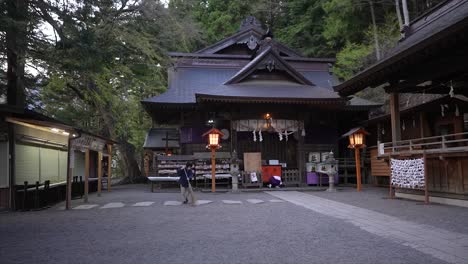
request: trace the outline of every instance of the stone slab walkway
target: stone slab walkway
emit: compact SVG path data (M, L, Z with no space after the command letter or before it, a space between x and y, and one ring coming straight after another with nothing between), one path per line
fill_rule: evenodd
M316 212L325 215L340 219L350 223L368 232L388 239L421 252L432 256L448 263L463 264L468 263L468 235L449 231L431 226L419 224L413 222L402 220L396 217L347 204L326 199L316 196L299 192L277 192L266 192L271 195Z

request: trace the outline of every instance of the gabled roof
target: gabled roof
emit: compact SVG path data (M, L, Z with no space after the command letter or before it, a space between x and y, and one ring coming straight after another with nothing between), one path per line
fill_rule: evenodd
M279 69L283 70L291 77L296 81L301 84L306 85L315 85L307 79L301 74L295 70L295 69L280 56L276 52L271 45L266 48L250 62L246 65L238 72L223 84L235 84L240 82L246 78L256 70L260 68L271 67L267 69L271 71Z
M179 68L178 70L169 70L169 87L167 91L159 95L142 100L142 104L174 104L172 105L181 104L187 105L190 104L196 104L196 94L207 94L214 93L223 86L236 87L243 87L250 86L251 82L246 82L234 85L222 85L241 69L220 68L222 69L204 68ZM306 86L295 83L288 84L285 88L289 88L293 85L306 87L319 90L323 89L327 90L329 94L337 97L337 93L334 92L330 81L331 75L325 71L317 71L305 72L301 71L300 73L318 86ZM266 85L270 86L274 81L262 82ZM281 85L287 84L284 81Z
M239 44L244 44L248 46L249 42L256 45L249 49L255 49L265 32L262 28L258 27L250 26L246 26L248 27L243 27L236 33L216 43L195 52L199 54L214 54L222 50L234 45ZM294 50L280 43L273 40L274 43L277 47L279 52L283 53L288 56L293 57L304 57L301 53Z

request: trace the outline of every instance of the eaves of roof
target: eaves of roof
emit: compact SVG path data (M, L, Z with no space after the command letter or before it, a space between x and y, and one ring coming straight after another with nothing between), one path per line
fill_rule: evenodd
M221 54L216 54L194 53L171 52L170 52L166 53L171 57L180 58L191 58L195 59L200 58L208 58L221 59L244 60L250 60L252 56L248 55L243 55ZM333 58L318 58L300 57L296 57L282 56L283 59L287 61L315 62L335 63L337 59Z
M196 97L198 102L213 102L236 103L262 103L285 104L302 104L325 105L344 105L346 101L342 98L290 98L282 97L284 98L261 97L255 97L233 96L212 95L206 94L197 94Z
M441 7L437 10L433 10L426 16L432 16L414 32L401 42L392 51L389 56L377 62L355 75L350 79L334 87L335 91L339 92L343 96L347 96L364 89L369 86L374 85L378 82L385 82L378 73L404 60L405 58L425 49L430 45L461 29L466 29L468 26L468 0L461 0L457 1L447 1L446 5Z

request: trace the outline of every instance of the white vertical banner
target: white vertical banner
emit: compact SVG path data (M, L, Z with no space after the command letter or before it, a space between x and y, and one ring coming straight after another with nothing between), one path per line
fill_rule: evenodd
M383 155L385 153L384 148L384 143L380 143L378 146L378 155Z

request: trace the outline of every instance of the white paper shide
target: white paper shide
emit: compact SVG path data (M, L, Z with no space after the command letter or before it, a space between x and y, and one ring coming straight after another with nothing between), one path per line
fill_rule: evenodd
M421 159L407 159L405 160L391 159L391 185L403 188L417 189L421 189L425 187L424 166L424 159L420 158Z

